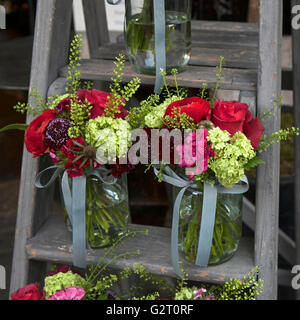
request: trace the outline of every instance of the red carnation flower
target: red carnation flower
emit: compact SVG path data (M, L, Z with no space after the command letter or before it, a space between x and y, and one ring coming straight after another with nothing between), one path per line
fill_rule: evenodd
M182 100L176 101L170 104L167 108L164 117L168 116L173 117L173 118L178 116L174 115L174 111L180 112L180 114L185 113L190 117L192 118L195 124L197 124L203 120L208 120L210 119L211 109L208 101L202 99L198 97L192 97L190 98L186 98Z
M65 165L65 168L70 176L73 177L82 176L83 172L83 168L84 168L88 165L88 161L80 168L81 165L84 160L84 158L83 157L77 161L73 162L78 155L78 154L74 152L78 152L82 150L82 148L74 143L74 140L83 146L84 146L84 142L82 137L79 137L75 139L69 139L61 148L61 153L66 156L68 161Z
M33 284L29 284L23 288L21 288L11 294L11 299L14 300L41 300L43 299L43 295L42 292L40 292L38 283L31 283Z
M67 171L69 176L72 177L82 176L83 174L83 169L90 165L90 160L85 158L85 156L83 156L79 159L74 162L74 160L79 156L78 152L83 152L84 155L85 146L87 148L89 148L84 145L84 141L82 137L78 137L74 139L69 139L61 148L61 153L67 158L67 162L65 164L65 168ZM94 159L91 159L93 167L94 168L96 168L100 166ZM81 145L82 146L80 146L73 142L75 141Z
M214 107L212 115L212 120L213 124L221 129L228 131L232 135L239 131L245 134L250 141L254 149L256 149L259 143L260 137L264 130L264 128L258 118L253 118L251 113L247 104L236 101L225 101L217 100Z
M104 114L105 108L106 102L107 104L108 97L112 97L111 93L101 91L94 89L90 90L82 89L77 92L77 98L84 103L86 99L93 107L91 110L91 119L94 119ZM115 117L125 119L125 118L128 114L128 112L124 109L122 105L119 106L120 113L116 114Z
M30 123L25 133L25 144L28 152L32 153L35 158L49 152L49 148L44 142L45 135L44 133L46 128L50 122L56 118L54 110L46 110Z

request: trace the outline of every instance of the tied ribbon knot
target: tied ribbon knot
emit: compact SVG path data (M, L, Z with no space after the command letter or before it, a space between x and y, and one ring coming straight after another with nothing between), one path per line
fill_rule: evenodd
M202 215L199 234L197 253L195 263L197 266L204 267L208 266L214 229L216 209L217 197L218 194L242 194L247 192L249 188L247 177L245 175L241 180L241 184L237 184L229 189L219 185L214 185L204 182ZM182 178L178 175L168 166L164 168L164 173L159 172L159 166L154 166L154 171L155 175L163 180L163 181L181 189L176 198L173 209L172 227L171 234L171 260L174 271L179 277L183 277L179 263L178 241L180 210L182 200L185 193L188 189L198 190L198 186L192 180L190 181Z
M86 268L86 248L89 246L86 240L86 216L85 212L86 200L86 178L90 176L94 176L101 180L102 183L107 184L116 184L117 179L108 175L112 172L112 171L104 167L100 167L96 169L91 169L81 176L72 178L72 193L70 186L68 172L61 167L57 166L52 166L45 169L38 174L35 181L35 186L40 189L48 188L56 179L62 175L61 185L63 198L69 220L72 226L73 261L73 265L80 268ZM43 184L41 181L43 176L51 170L55 169L54 173L51 176L47 183Z
M161 74L161 70L166 71L166 59L165 36L165 0L153 0L154 6L153 4L154 16L154 27L155 49L155 58L156 74L155 85L154 90L155 94L160 94L164 84L162 75ZM116 5L120 4L122 0L107 0L107 3L111 5Z

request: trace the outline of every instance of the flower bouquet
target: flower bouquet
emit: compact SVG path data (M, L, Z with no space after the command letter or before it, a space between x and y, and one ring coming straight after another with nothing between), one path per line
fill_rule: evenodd
M185 279L178 281L176 285L172 286L165 280L151 274L141 265L136 264L132 269L127 268L117 273L105 275L101 272L95 277L95 271L101 271L101 267L95 266L85 274L79 273L68 265L54 267L43 280L42 290L39 283L31 283L19 289L11 294L11 300L161 300L188 300L192 301L205 300L256 300L257 295L261 293L263 289L263 280L257 280L257 268L255 268L246 275L242 280L232 278L223 284L215 285L208 285L190 286ZM131 285L131 290L124 295L118 288L118 281L128 279L133 275L136 280L139 280L138 284ZM141 293L141 287L147 288L147 284L151 284L152 289L142 290L147 293Z
M169 90L166 81L166 73L162 71L165 84L165 96L162 102L158 95L152 95L142 102L140 110L131 110L127 118L132 128L143 128L148 134L148 152L146 156L158 179L174 186L177 194L173 209L171 252L173 266L176 273L180 274L178 250L186 260L200 266L204 266L223 263L232 257L237 250L242 231L242 194L248 191L248 184L245 172L263 163L257 155L263 151L271 144L288 138L295 134L299 135L299 130L293 127L274 133L269 136L263 134L264 128L262 120L252 114L247 104L236 101L226 101L216 98L223 67L224 60L221 56L216 85L211 99L206 98L208 91L205 84L196 97L188 97L187 90L178 87L176 79L177 70L172 71L176 86L175 90ZM272 113L271 111L264 114L263 119Z
M81 81L81 75L78 69L80 62L81 38L76 35L71 45L69 68L69 74L65 94L48 98L47 103L42 99L37 91L33 89L31 93L35 99L35 106L20 103L14 108L21 113L30 112L34 115L39 114L29 125L10 125L2 129L2 131L9 129L26 129L25 136L25 144L28 151L35 157L39 157L48 154L54 165L42 171L36 178L36 187L41 188L49 186L56 178L60 176L62 196L65 208L68 215L67 220L69 227L73 229L73 243L74 265L85 267L85 255L86 239L89 246L93 248L108 246L126 230L129 216L127 183L125 173L132 168L127 159L127 152L130 146L130 127L125 118L128 113L124 107L126 103L139 87L139 79L133 79L125 88L121 87L121 75L125 60L123 56L116 58L114 71L115 75L112 79L111 89L110 93L92 89L92 83ZM44 183L45 177L52 169L56 169L48 183Z

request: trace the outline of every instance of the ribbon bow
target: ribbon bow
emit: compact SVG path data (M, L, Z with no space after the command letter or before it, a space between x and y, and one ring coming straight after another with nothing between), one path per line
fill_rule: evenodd
M207 267L209 260L214 229L216 208L217 195L218 193L225 194L242 194L248 191L249 187L247 177L245 176L241 179L242 185L236 185L229 189L221 186L217 186L210 184L204 182L203 202L201 224L199 236L197 252L195 264L201 267ZM183 277L181 271L179 264L178 241L180 208L183 196L187 189L191 188L196 190L198 187L193 181L189 181L184 179L179 176L169 167L164 168L165 173L159 173L158 168L154 166L154 171L155 175L160 177L163 181L177 187L181 188L181 189L176 198L173 209L172 227L171 236L171 260L174 271L179 277Z
M154 6L153 5L154 11L154 24L155 46L155 55L156 75L154 92L157 94L160 94L163 86L163 78L161 74L162 70L166 71L166 60L165 37L165 0L153 0ZM106 0L111 5L116 5L120 4L122 0Z
M38 174L36 178L35 185L38 189L43 189L48 187L63 173L61 184L63 197L69 220L72 226L73 257L73 265L80 268L86 268L86 248L88 244L86 242L86 227L85 204L86 199L85 195L86 189L86 178L89 176L97 176L104 184L114 184L117 179L113 177L107 177L112 171L104 167L100 167L96 169L91 169L81 176L72 178L72 193L69 184L69 178L66 170L58 166L52 166L45 169ZM43 175L53 169L56 169L46 184L40 183Z

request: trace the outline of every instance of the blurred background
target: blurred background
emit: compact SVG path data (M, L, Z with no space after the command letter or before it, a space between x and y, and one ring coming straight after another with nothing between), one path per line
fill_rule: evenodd
M36 0L0 0L0 5L4 5L6 12L6 29L0 31L0 128L10 123L25 122L25 117L15 112L12 107L19 101L27 101L28 90L35 18ZM9 283L16 217L19 181L24 134L20 132L0 133L0 148L1 152L0 163L0 264L6 268L7 274L7 288L9 288ZM167 194L164 185L155 182L151 172L144 175L142 167L128 175L130 204L133 223L161 226L167 224L169 205ZM258 16L258 0L193 0L193 19L250 22L257 22ZM293 178L294 172L294 158L293 143L284 145L281 152L280 227L294 240ZM282 0L284 5L283 44L282 50L283 54L282 66L285 71L291 71L292 67L290 16L290 1ZM122 33L124 14L124 2L122 6L106 6L111 40L115 41ZM283 104L282 126L287 127L293 125L293 110L292 91L282 90ZM85 35L85 28L81 4L81 0L75 0L74 7L73 30ZM293 298L294 293L292 289L286 288L279 288L279 299L286 299ZM0 299L8 299L8 290L0 290ZM255 185L253 185L248 195L249 199L254 200ZM85 41L83 57L88 58L88 48ZM283 260L278 262L284 267L289 268ZM254 171L252 179L256 175Z

